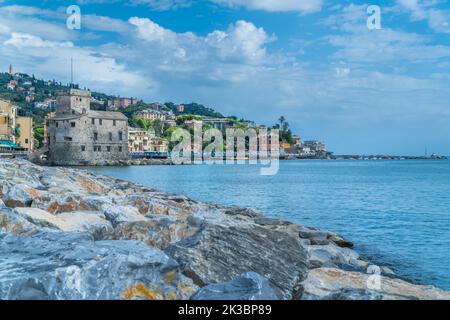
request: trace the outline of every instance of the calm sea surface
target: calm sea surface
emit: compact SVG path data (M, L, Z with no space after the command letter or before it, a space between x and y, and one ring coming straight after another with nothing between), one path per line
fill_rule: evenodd
M171 193L182 194L201 201L256 208L271 216L284 218L298 223L330 230L339 233L356 244L356 250L378 263L389 266L399 275L420 283L431 284L450 290L450 161L282 161L279 174L275 176L260 176L258 166L241 165L227 166L216 165L182 166L153 166L114 168L93 168L94 172L139 183Z

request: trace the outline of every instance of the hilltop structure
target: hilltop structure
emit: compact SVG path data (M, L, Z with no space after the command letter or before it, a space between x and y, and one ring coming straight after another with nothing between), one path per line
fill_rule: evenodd
M90 109L91 93L87 91L75 89L70 89L58 94L56 104L56 112L49 117L46 122L47 132L48 162L52 165L84 165L95 164L108 161L118 161L128 159L128 120L126 116L119 112L94 111Z

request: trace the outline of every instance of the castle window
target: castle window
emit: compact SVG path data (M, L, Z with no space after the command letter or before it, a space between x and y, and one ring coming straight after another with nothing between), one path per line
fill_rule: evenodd
M75 122L71 122L71 126L73 129L76 125L76 123Z
M68 141L71 142L72 141L72 137L64 137L64 141Z
M113 120L113 126L116 126L116 120Z
M86 146L82 145L81 147L81 151L84 152L85 152L86 148Z
M102 125L102 119L99 119L99 125Z
M92 125L95 125L95 118L92 118L91 121Z
M111 152L111 146L107 146L107 152Z
M96 132L94 132L94 140L97 141L98 139L98 133Z
M57 128L59 127L59 123L56 121L55 120L55 124Z
M122 141L123 139L123 134L120 130L119 135L119 141Z
M94 152L101 152L101 146L94 146Z
M119 146L118 151L121 152L122 152L122 148L123 147Z
M113 135L110 131L109 136L109 141L112 141L113 137Z

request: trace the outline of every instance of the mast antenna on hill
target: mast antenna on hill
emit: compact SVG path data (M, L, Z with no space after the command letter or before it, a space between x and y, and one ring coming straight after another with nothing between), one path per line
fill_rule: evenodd
M73 87L73 57L71 57L71 87Z

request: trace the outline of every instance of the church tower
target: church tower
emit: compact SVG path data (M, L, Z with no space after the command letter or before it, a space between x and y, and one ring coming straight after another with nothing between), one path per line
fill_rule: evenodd
M10 63L9 69L9 73L12 77L13 73L13 67Z

